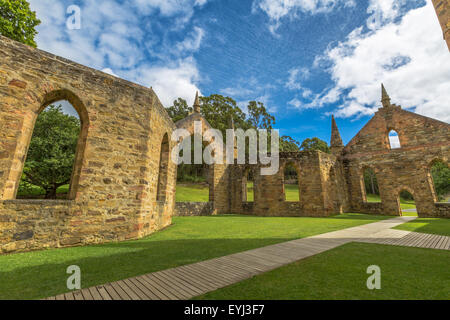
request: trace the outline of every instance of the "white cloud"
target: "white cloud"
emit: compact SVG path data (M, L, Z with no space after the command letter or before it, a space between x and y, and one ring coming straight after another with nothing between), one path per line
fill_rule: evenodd
M310 71L306 68L294 68L289 71L289 77L287 83L286 81L285 87L291 90L298 90L302 88L301 82L299 81L308 79L310 76Z
M203 29L199 27L194 27L194 30L181 42L177 44L177 48L179 52L193 51L197 51L200 47L203 38L205 33Z
M346 7L355 5L355 0L255 0L252 5L252 11L255 12L259 10L265 12L272 22L269 26L269 30L276 36L276 31L280 25L280 20L286 17L295 18L299 12L310 14L324 13L329 12L338 6Z
M376 30L365 33L359 28L355 30L342 42L327 51L320 61L326 60L330 65L329 71L334 84L333 88L321 95L317 95L315 100L309 107L323 107L342 98L345 103L333 112L339 117L351 117L373 114L381 105L380 83L384 83L394 103L399 104L404 108L410 108L420 114L450 122L450 62L449 55L432 3L428 0L426 6L412 10L405 14L398 23L389 22L384 24ZM391 20L397 11L387 6L382 9ZM386 1L382 3L389 3L393 6L393 1Z
M137 70L132 72L132 76L135 77L135 81L145 86L149 87L151 86L160 99L162 103L166 108L172 105L173 101L180 97L186 100L190 106L193 104L196 92L201 90L195 85L199 80L200 76L194 60L191 58L186 58L186 59L178 61L166 66L142 66Z
M128 80L148 86L152 86L165 106L169 106L178 96L193 101L198 82L200 78L192 53L200 48L204 34L203 28L191 27L189 23L196 7L202 7L208 0L137 0L113 1L109 0L81 1L77 3L81 9L81 30L68 30L65 24L67 19L65 0L30 0L31 8L37 12L37 16L43 22L38 28L37 44L39 48L52 53L116 76L116 74ZM153 22L157 24L159 16L170 17L173 28L167 28L157 33L152 33ZM178 33L185 37L178 43L169 42L170 37L166 35L171 32Z

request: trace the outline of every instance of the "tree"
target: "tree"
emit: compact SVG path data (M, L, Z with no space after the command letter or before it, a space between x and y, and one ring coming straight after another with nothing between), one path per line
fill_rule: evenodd
M280 151L283 152L299 152L300 150L300 143L291 137L289 136L282 136L280 139Z
M311 138L305 139L301 145L301 150L306 151L312 151L317 150L321 151L325 153L329 153L331 152L329 147L327 143L319 138L315 137L316 138Z
M245 130L250 129L250 124L246 120L246 115L237 105L236 101L230 97L226 97L216 94L214 94L208 97L201 97L201 111L203 115L213 128L221 131L225 142L226 138L226 129L230 129L230 119L233 119L236 128L241 128Z
M255 101L251 101L248 106L248 110L249 116L248 121L251 127L259 129L265 129L269 130L273 128L272 125L276 123L274 116L269 113L263 103Z
M431 172L436 192L437 196L438 196L439 200L444 200L445 196L450 195L450 169L448 165L441 161L436 161L431 168Z
M173 106L166 108L167 112L174 122L177 122L187 117L193 110L193 108L188 106L187 101L181 98L178 98L178 99L174 101Z
M21 183L23 182L40 187L45 190L45 199L56 199L56 191L59 187L67 184L70 182L78 139L80 132L80 122L78 118L64 114L61 107L50 106L38 116L28 152Z
M373 169L369 168L368 168L364 170L364 180L366 193L377 195L379 195L380 194L376 175Z
M41 22L36 16L36 12L31 11L29 3L25 0L0 0L0 34L12 39L34 47L37 46L34 40L37 33L35 29Z

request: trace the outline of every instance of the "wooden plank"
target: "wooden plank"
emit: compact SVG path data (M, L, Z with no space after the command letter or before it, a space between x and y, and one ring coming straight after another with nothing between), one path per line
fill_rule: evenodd
M442 244L441 249L448 249L448 245L450 244L450 237L447 236L446 239L446 241Z
M75 300L75 299L72 292L67 292L69 293L65 293L64 296L65 296L65 300Z
M414 235L414 239L411 243L410 245L415 247L416 246L420 246L420 245L426 237L428 235L423 233L421 234L416 234Z
M100 294L102 296L103 300L112 300L112 299L105 288L103 287L105 286L97 286L97 290Z
M250 261L249 261L248 257L239 256L235 255L229 255L231 256L227 256L226 258L248 266L258 270L260 272L264 272L269 269L267 266L260 263L254 260Z
M158 278L151 274L147 274L142 276L143 279L148 282L151 286L155 288L160 292L166 297L171 300L177 300L182 299L172 292L168 288L163 285L165 284L161 284Z
M208 292L212 290L215 290L215 286L212 285L209 281L204 278L199 277L193 273L184 271L179 268L176 268L171 270L174 273L181 277L186 281L187 281L200 290Z
M185 287L194 295L199 295L204 293L205 291L200 289L196 286L185 279L179 276L174 270L175 269L171 269L169 270L164 270L159 272L163 274L163 275L181 284Z
M110 284L119 296L121 300L132 300L132 298L128 295L126 293L117 282L112 282L114 283L110 283Z
M93 298L88 288L84 288L86 289L82 289L81 292L84 298L84 300L93 300Z
M127 279L131 282L141 291L149 298L146 299L153 300L161 300L151 289L146 286L136 278L129 278L131 279Z
M186 296L191 298L199 294L199 290L193 287L193 286L186 282L178 279L175 274L167 271L161 271L157 273L166 280L165 281L169 282L178 287L185 295Z
M63 294L59 294L61 295L58 295L54 298L57 300L65 300L65 295Z
M122 300L118 293L116 292L111 284L107 284L103 286L105 290L106 290L108 294L111 298L113 300Z
M126 280L121 280L123 281L118 281L116 282L121 288L129 297L132 300L141 300L141 299L128 285L125 281Z
M244 273L244 272L238 269L235 269L231 267L228 267L223 264L216 262L205 261L200 264L202 266L209 269L213 272L215 272L221 275L223 275L224 278L240 280L240 279L244 279L248 278L248 273Z
M220 258L220 260L222 263L234 266L241 269L249 272L250 276L252 276L260 273L259 269L251 265L247 265L236 260L228 259L228 257L224 257Z
M93 287L89 288L89 291L94 301L95 300L103 300L103 299L99 292L98 292L96 287Z
M442 236L442 238L440 242L436 245L436 249L441 249L441 247L446 241L446 237L444 236Z
M124 286L128 287L128 288L136 295L133 298L133 300L147 300L151 299L135 285L129 280L131 279L125 279L121 282L123 283L119 283L129 296L131 297L131 294L126 290L125 289ZM138 299L136 299L136 296L138 296Z
M188 292L177 284L168 280L164 275L159 272L151 273L153 277L154 275L155 280L159 282L159 284L163 286L179 299L184 300L188 300L186 299L192 298L192 294Z
M77 291L73 292L74 299L77 300L84 300L83 293L82 295L81 291Z
M195 275L200 278L207 280L209 284L213 287L221 287L229 285L229 281L225 280L218 276L197 266L194 267L190 266L182 266L181 268Z
M194 269L198 272L205 277L208 277L214 281L219 281L227 285L231 282L233 282L227 274L222 274L218 272L214 269L210 267L204 265L200 263L197 263L197 264L186 267L190 267Z

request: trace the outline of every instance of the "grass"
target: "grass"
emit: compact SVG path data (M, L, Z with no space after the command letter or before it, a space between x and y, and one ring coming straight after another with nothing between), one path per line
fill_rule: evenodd
M338 299L389 299L393 300L414 299L437 299L446 300L450 299L450 271L448 267L450 260L450 252L442 250L437 250L369 244L351 243L332 250L252 278L228 287L207 294L197 298L211 300L311 300ZM370 265L378 265L381 269L381 290L369 290L365 284L370 275L365 272Z
M178 266L291 240L378 221L389 217L357 214L347 214L338 216L325 218L299 218L228 216L196 217L174 217L172 226L143 239L139 240L71 248L57 249L0 256L0 299L36 299L56 295L67 291L66 285L67 277L66 270L68 266L76 265L81 268L82 284L83 288L106 283Z
M415 201L413 200L408 200L401 198L400 201L400 205L402 210L415 209L416 209ZM379 195L369 194L367 194L367 202L372 203L377 203L381 202L381 199ZM408 213L404 213L404 215L416 215L417 217L417 214Z
M396 227L395 229L410 231L423 233L427 233L448 236L450 236L450 219L438 218L420 218L415 220L401 225Z
M176 202L209 202L209 188L207 184L198 184L178 183L176 190Z
M177 186L176 198L176 202L209 202L209 187L205 184L200 184L178 183ZM299 201L299 190L298 185L285 185L286 201ZM248 182L247 187L247 202L254 202L254 187L253 182Z
M18 198L26 199L29 198L33 199L36 198L40 198L44 196L46 192L42 188L38 186L30 185L30 190L27 190L27 192L19 191L17 195ZM57 189L57 193L59 196L63 196L67 194L68 194L69 190L69 184L62 186Z

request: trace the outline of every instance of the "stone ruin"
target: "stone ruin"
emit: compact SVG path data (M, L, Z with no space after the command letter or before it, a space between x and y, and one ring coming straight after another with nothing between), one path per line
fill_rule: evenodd
M210 201L203 204L175 203L177 167L170 160L170 153L174 145L170 138L174 128L184 128L193 133L193 121L202 121L204 129L211 127L201 115L197 98L193 114L176 124L172 122L153 90L129 82L0 36L0 252L4 253L118 241L141 238L170 225L173 215L203 215L237 213L259 216L329 216L346 212L393 215L401 215L399 192L406 189L414 196L419 217L450 217L450 203L438 203L430 171L432 165L436 159L449 164L450 152L450 125L405 110L393 104L383 87L382 107L348 145L344 147L334 117L332 123L331 154L320 152L281 153L279 174L261 177L258 165L211 165L209 171ZM68 100L80 115L81 127L68 199L51 201L41 200L17 200L16 196L35 122L39 113L49 105L60 100ZM300 197L298 202L285 202L284 167L291 164L297 170ZM372 168L377 176L381 197L381 203L367 202L362 172L367 168ZM246 202L246 178L249 171L254 173L254 202ZM399 135L401 148L391 150L388 133L394 129ZM443 16L448 17L448 0L435 3L441 22ZM448 41L448 30L443 32Z

